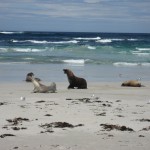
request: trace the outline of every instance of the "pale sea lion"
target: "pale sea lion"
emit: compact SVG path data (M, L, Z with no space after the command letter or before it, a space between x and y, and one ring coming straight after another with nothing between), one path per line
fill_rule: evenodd
M83 78L78 77L74 75L72 71L68 69L63 69L64 72L67 76L68 80L70 84L68 87L68 89L72 88L72 89L76 88L81 89L87 89L87 83L85 79Z
M141 87L142 86L140 82L137 80L131 80L123 82L121 86L125 86L136 87Z
M52 93L56 92L56 85L53 81L50 86L47 86L40 83L39 81L35 80L35 78L34 77L30 77L32 82L34 86L34 88L33 92L36 93L46 93L51 92Z

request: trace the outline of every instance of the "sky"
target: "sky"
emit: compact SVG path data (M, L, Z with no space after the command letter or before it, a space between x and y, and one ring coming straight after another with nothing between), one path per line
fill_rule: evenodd
M150 33L150 0L0 0L0 31L52 31L85 32L114 32L135 33Z

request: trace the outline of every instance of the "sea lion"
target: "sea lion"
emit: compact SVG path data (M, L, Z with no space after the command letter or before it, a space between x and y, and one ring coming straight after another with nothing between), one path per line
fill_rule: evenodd
M34 88L33 92L36 93L46 93L51 92L52 93L56 92L56 85L53 81L50 86L47 86L40 83L39 81L35 80L36 79L32 76L33 77L30 77L32 82L34 86Z
M136 87L141 87L142 86L140 82L137 80L131 80L123 82L121 86L125 86Z
M87 83L85 79L83 78L78 77L74 75L72 71L68 69L63 69L64 72L67 76L68 80L70 84L68 87L69 90L71 88L72 89L76 88L81 89L87 89Z
M32 72L31 72L27 74L26 77L26 82L32 82L31 79L31 77L34 77L34 73ZM40 81L42 80L38 78L34 78L36 79L35 80Z

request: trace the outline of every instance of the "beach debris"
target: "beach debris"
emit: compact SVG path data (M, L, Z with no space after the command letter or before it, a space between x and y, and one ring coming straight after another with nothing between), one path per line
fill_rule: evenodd
M94 99L91 99L91 98L77 98L78 99L66 98L66 100L72 100L72 101L74 102L74 104L79 104L74 102L74 101L77 101L77 100L84 103L103 103L101 104L101 107L112 107L112 105L111 104L113 104L113 102L110 101L101 101L101 100L99 100L99 97L96 97ZM74 101L73 101L74 100Z
M146 137L143 135L139 135L139 137Z
M44 116L53 116L51 114L47 114Z
M16 136L12 134L3 134L1 135L0 136L2 138L3 138L7 136Z
M60 128L64 128L69 127L67 128L71 128L75 127L71 124L66 122L54 122L50 124L53 126L51 127Z
M26 108L28 106L26 105L20 105L21 108Z
M116 102L121 102L121 100L116 100Z
M91 103L90 98L78 98L80 99L76 99L78 100L85 103Z
M141 131L149 131L150 130L150 126L147 127L142 129Z
M15 146L17 147L12 148L14 149L18 149L20 147Z
M114 125L110 124L100 124L100 126L102 126L106 131L110 131L115 129L121 131L135 131L133 129L125 126Z
M117 117L125 117L122 115L117 115Z
M18 118L11 119L7 119L8 122L11 123L13 124L11 125L18 125L18 124L23 122L21 121L29 121L29 119L25 118L18 117Z
M101 103L104 101L97 100L93 102Z
M39 100L41 101L36 101L36 103L42 103L47 102L43 100Z
M91 99L94 99L95 97L95 95L93 93L91 96Z
M66 100L77 100L84 103L91 103L90 99L91 100L92 99L88 98L80 98L74 99L70 98L66 98Z
M136 107L144 107L144 105L136 105Z
M146 119L142 118L144 119L137 119L137 121L144 122L150 122L150 119Z
M12 127L13 130L20 130L20 128L18 127Z
M102 106L107 107L113 107L109 104L104 104L106 103L102 104Z
M106 116L106 112L102 112L104 113L96 114L96 116Z
M73 125L69 123L65 122L54 122L50 123L47 123L39 126L41 127L47 130L45 132L41 131L41 133L50 132L55 132L51 129L56 128L72 128L76 127L83 126L83 124Z
M12 127L13 130L24 130L28 128L25 127L20 127L22 128L16 127Z
M40 127L44 127L49 128L49 127L60 128L64 128L69 127L67 128L72 128L80 126L83 126L83 124L73 125L69 123L65 122L53 122L51 123L47 123L43 125L40 125Z
M150 104L150 100L149 100L147 104Z
M66 98L66 100L74 100L71 98Z
M26 98L22 96L21 95L20 100L24 101Z
M7 104L6 102L0 102L0 106Z
M46 132L51 133L55 132L51 129L53 128L49 129L45 130L47 131L42 131L39 133L48 133Z

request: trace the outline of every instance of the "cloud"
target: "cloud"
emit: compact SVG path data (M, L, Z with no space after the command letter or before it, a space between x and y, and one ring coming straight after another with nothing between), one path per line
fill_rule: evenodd
M0 14L5 16L5 15L9 16L16 15L16 17L21 17L21 15L26 16L34 17L39 15L39 17L45 16L46 17L59 18L82 19L86 20L92 19L90 20L110 19L119 20L117 19L124 20L134 20L137 18L143 19L148 19L150 18L150 14L149 10L150 6L150 2L145 1L143 0L142 2L138 0L131 2L130 0L123 1L115 0L86 0L82 1L76 0L50 0L52 1L46 0L24 0L20 1L16 0L1 0L0 3Z
M59 22L65 21L70 22L70 21L77 22L91 22L95 24L101 24L105 22L109 24L109 23L114 22L117 24L121 23L119 22L126 23L137 23L137 26L140 22L150 24L150 12L149 10L150 6L150 2L147 0L112 0L1 0L0 3L0 17L1 21L5 21L9 20L10 23L12 20L23 21L30 22L39 21L40 23L45 21L46 23L54 21Z
M84 0L84 2L89 3L98 3L102 1L100 0Z

